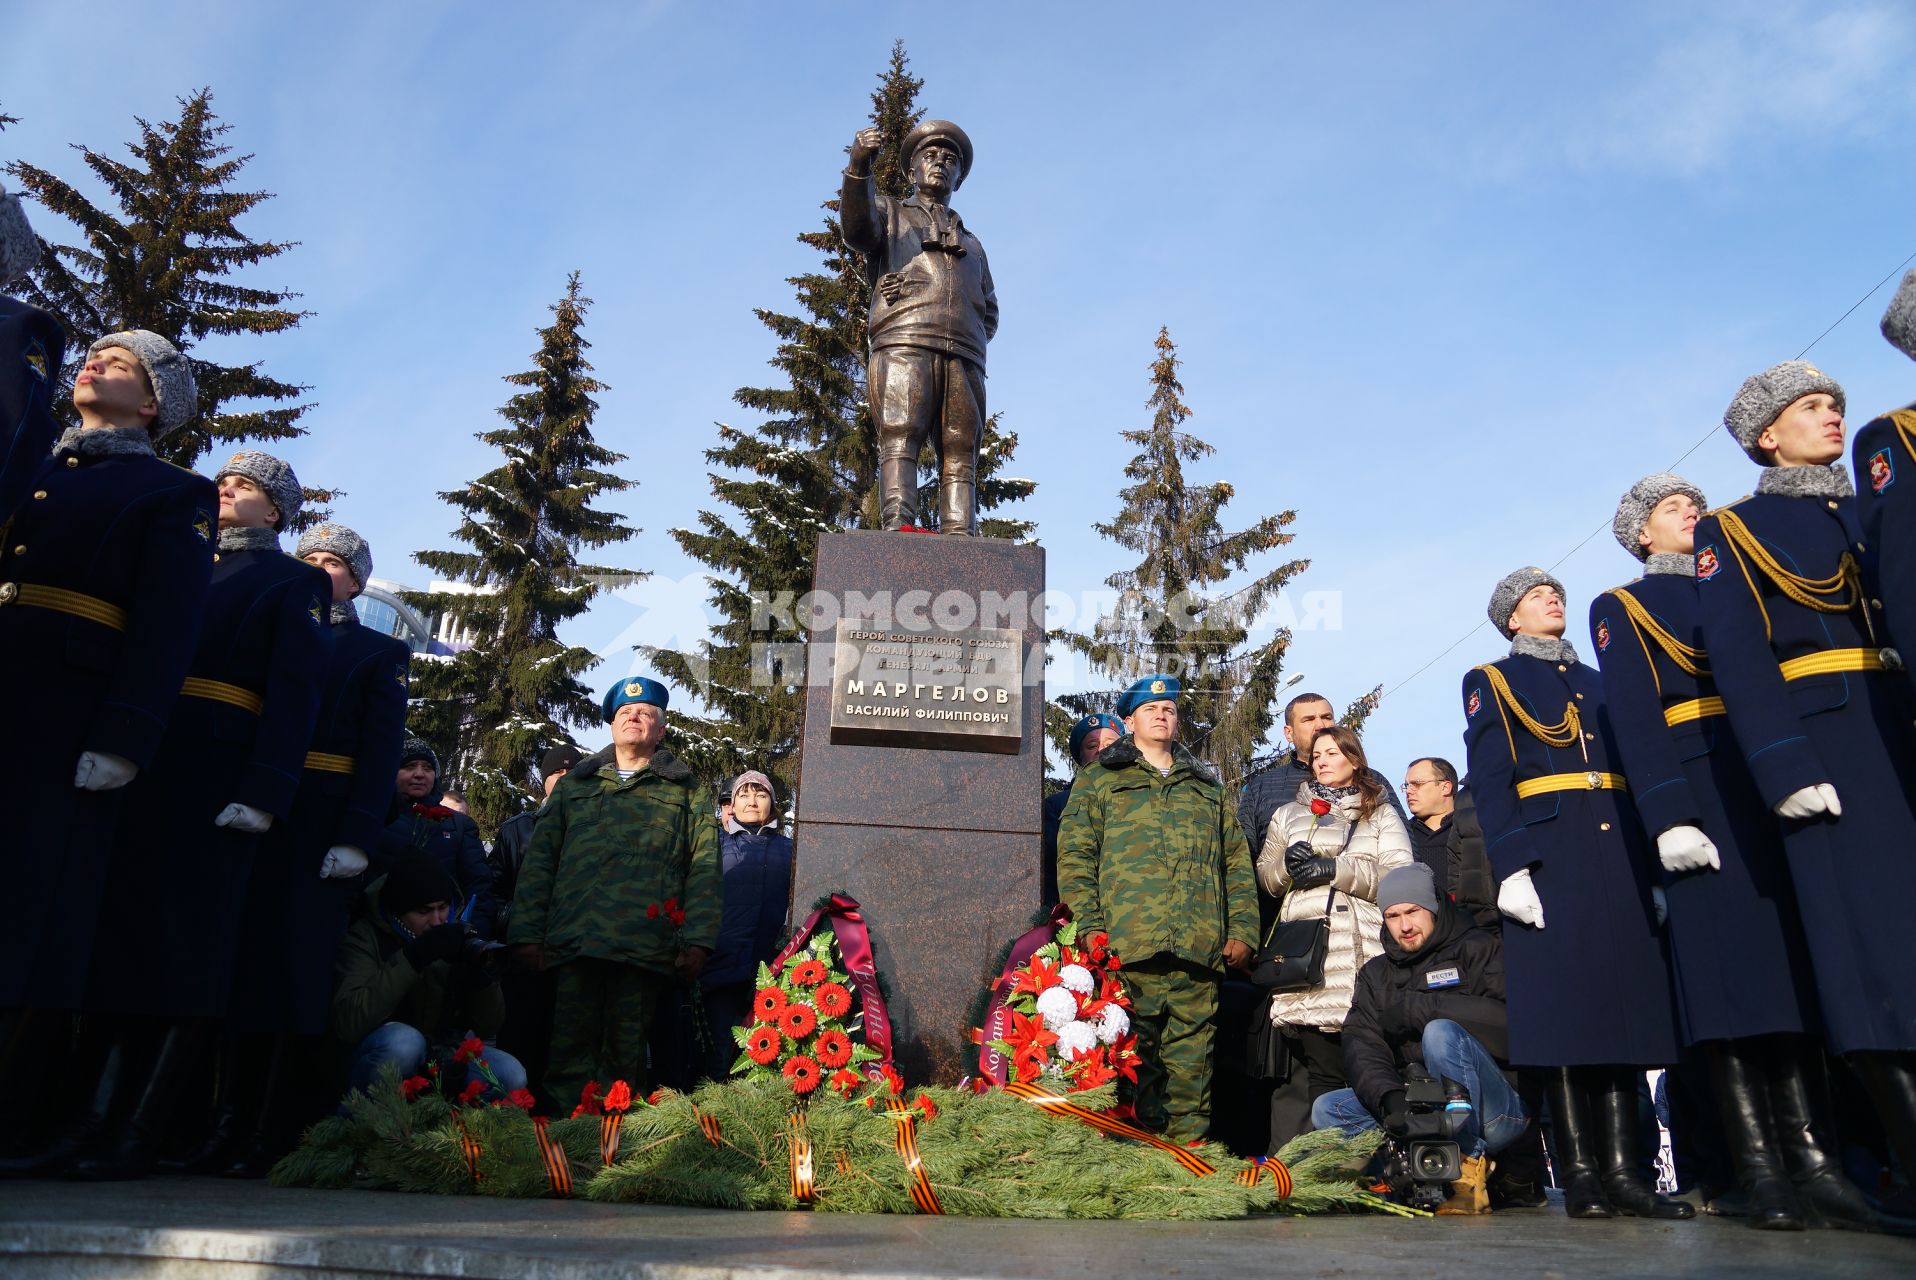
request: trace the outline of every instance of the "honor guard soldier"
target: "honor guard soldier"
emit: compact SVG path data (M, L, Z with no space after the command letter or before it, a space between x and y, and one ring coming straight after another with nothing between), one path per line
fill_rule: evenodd
M1756 792L1724 716L1703 645L1695 572L1694 528L1707 504L1701 491L1678 476L1656 473L1637 482L1622 498L1612 527L1620 544L1645 564L1642 578L1599 595L1590 609L1590 634L1601 668L1605 701L1637 809L1657 848L1668 905L1668 925L1682 1039L1707 1058L1722 1127L1754 1227L1798 1231L1811 1223L1869 1229L1874 1211L1845 1177L1827 1118L1811 1111L1823 1070L1813 983L1779 833Z
M49 314L6 293L16 281L22 281L40 256L40 247L17 197L0 186L0 528L4 527L31 488L29 482L50 451L58 432L51 406L65 351L65 333Z
M1112 714L1099 712L1085 715L1073 724L1067 742L1073 776L1061 790L1044 799L1042 810L1042 851L1041 880L1042 906L1047 910L1059 900L1057 884L1057 844L1060 825L1077 772L1092 763L1102 751L1123 736L1125 728L1122 720Z
M1881 600L1889 637L1902 654L1916 653L1916 402L1873 419L1857 433L1851 458L1857 491L1857 508L1865 542L1875 554L1872 596ZM1894 347L1916 360L1916 269L1909 271L1881 321L1882 332Z
M1906 1169L1916 1169L1916 968L1909 964L1904 904L1916 899L1916 816L1909 789L1916 751L1909 692L1896 651L1887 645L1880 602L1864 589L1870 559L1843 459L1845 394L1829 375L1803 361L1787 361L1746 380L1725 415L1726 428L1762 470L1754 495L1707 515L1696 528L1698 592L1710 669L1762 801L1782 819L1783 838L1831 1050L1847 1056L1870 1093L1892 1148ZM1898 1225L1916 1219L1914 1201L1883 1206Z
M1501 881L1497 906L1510 921L1502 931L1506 957L1511 1063L1543 1069L1553 1121L1552 1155L1571 1218L1605 1218L1615 1214L1668 1219L1694 1217L1691 1206L1658 1196L1638 1172L1638 1095L1644 1068L1675 1063L1678 1049L1668 970L1654 915L1651 862L1605 713L1602 682L1566 641L1563 584L1542 569L1530 567L1508 574L1492 592L1489 619L1511 642L1510 656L1469 671L1462 684L1468 770L1492 868Z
M76 1161L69 1175L92 1180L134 1178L152 1171L161 1128L197 1063L212 1021L226 1015L249 879L262 834L293 811L317 714L332 584L324 571L283 553L277 538L297 517L302 491L289 465L267 454L242 449L214 475L219 492L218 550L197 647L160 755L133 788L115 851L89 995L90 1006L119 1021L123 1057L118 1089L136 1100L111 1109L125 1120L93 1154Z
M1103 751L1077 779L1061 822L1058 858L1059 890L1080 931L1104 932L1124 963L1141 1061L1133 1094L1138 1122L1182 1143L1207 1136L1220 987L1226 968L1248 965L1257 928L1256 890L1246 839L1215 775L1177 742L1179 681L1169 676L1143 677L1124 692L1115 708L1130 726L1129 734Z
M194 416L197 394L187 362L167 340L148 331L128 331L96 341L76 379L72 398L83 425L67 430L32 473L27 496L0 541L0 698L10 731L0 737L0 808L9 823L0 858L0 1031L20 1051L15 1065L28 1070L47 1059L27 1037L26 1010L69 1011L81 1008L124 785L155 761L197 638L210 570L217 498L210 482L156 458L153 443ZM42 1150L14 1172L33 1172L57 1154ZM38 1096L23 1075L19 1096ZM40 1018L35 1033L56 1020Z
M298 541L295 555L327 573L332 591L319 677L318 716L288 821L274 823L264 838L247 894L233 996L224 1040L212 1137L185 1171L262 1178L293 1136L315 1117L287 1116L300 1063L311 1054L288 1052L293 1037L320 1038L327 1030L336 952L349 924L349 911L382 831L404 734L409 650L404 642L361 625L353 602L372 575L372 555L367 541L347 526L328 523L308 529Z

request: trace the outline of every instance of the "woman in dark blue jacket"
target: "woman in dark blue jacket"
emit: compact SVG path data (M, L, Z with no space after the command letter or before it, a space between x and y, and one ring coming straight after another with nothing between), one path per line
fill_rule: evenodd
M729 1030L747 1019L758 966L776 956L789 912L793 862L793 842L778 829L773 786L765 774L747 770L732 781L733 812L722 833L720 846L723 875L723 908L718 940L699 980L713 1044L704 1067L713 1079L724 1079L738 1054Z

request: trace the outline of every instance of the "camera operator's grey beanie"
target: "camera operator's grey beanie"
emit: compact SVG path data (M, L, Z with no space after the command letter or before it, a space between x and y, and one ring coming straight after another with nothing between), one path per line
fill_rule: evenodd
M1414 863L1397 867L1386 873L1379 881L1374 903L1380 911L1386 911L1394 905L1407 904L1423 907L1435 914L1439 909L1438 898L1431 869L1423 863Z
M1526 594L1539 585L1552 585L1567 602L1567 594L1562 583L1548 572L1534 565L1511 572L1498 583L1489 602L1487 613L1495 628L1508 639L1515 635L1507 626L1511 613Z
M1916 359L1916 269L1911 269L1904 277L1881 320L1881 332L1890 343L1910 358Z
M282 532L294 522L303 503L303 492L293 469L284 461L264 452L252 450L239 450L213 476L215 483L227 475L236 475L249 479L263 490L278 510L280 517L274 529Z
M1725 413L1724 425L1746 454L1761 465L1773 465L1756 443L1762 434L1790 404L1807 395L1822 392L1831 396L1839 413L1845 412L1846 402L1842 386L1812 363L1789 359L1745 380Z
M18 280L24 279L41 255L39 242L30 225L18 196L6 192L4 185L0 185L0 289L4 289Z
M177 429L193 418L198 410L198 392L190 363L172 343L159 334L144 329L129 329L102 336L89 347L88 354L115 347L129 351L140 361L146 372L158 407L158 412L149 433L155 441Z
M355 531L343 525L327 523L310 528L303 533L297 543L295 553L301 560L316 552L328 552L337 556L346 564L359 588L364 589L372 574L373 564L369 543Z
M1707 502L1701 490L1681 477L1670 473L1656 473L1638 480L1622 497L1613 521L1613 531L1620 544L1640 561L1647 559L1649 552L1640 539L1649 517L1659 503L1673 494L1686 494L1696 503L1700 513L1707 510Z

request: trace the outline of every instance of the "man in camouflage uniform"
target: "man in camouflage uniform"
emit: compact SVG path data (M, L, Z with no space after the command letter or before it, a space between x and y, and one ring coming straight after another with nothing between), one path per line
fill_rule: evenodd
M613 745L579 763L563 777L543 808L525 855L513 904L508 943L523 945L534 964L551 968L554 978L554 1016L546 1087L554 1103L570 1105L587 1081L643 1083L648 1028L674 976L695 981L716 939L721 913L722 880L712 798L674 754L661 749L668 693L657 681L634 676L614 684L603 700L604 719L611 725Z
M1083 932L1103 931L1120 957L1141 1059L1133 1099L1139 1122L1181 1142L1205 1137L1208 1126L1213 1053L1222 969L1248 965L1257 928L1257 896L1246 839L1215 775L1177 743L1179 682L1165 675L1138 680L1119 700L1117 711L1129 720L1130 734L1108 748L1077 778L1062 819L1058 845L1058 890Z

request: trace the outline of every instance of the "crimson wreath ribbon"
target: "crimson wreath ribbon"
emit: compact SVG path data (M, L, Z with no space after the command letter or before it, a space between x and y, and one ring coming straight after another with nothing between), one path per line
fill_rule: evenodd
M859 902L847 895L834 892L825 904L813 911L769 967L775 974L781 971L787 959L809 943L822 923L830 925L849 978L861 999L864 1042L881 1056L865 1063L862 1069L872 1079L882 1078L893 1059L892 1029L884 998L878 984L874 952Z

